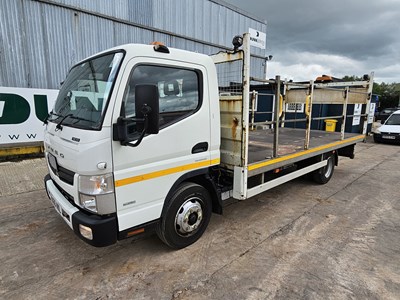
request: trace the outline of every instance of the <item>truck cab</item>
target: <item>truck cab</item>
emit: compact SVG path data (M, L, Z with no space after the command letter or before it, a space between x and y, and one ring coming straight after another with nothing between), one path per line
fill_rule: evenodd
M55 106L49 115L45 131L45 154L50 174L45 179L46 190L57 211L80 238L95 246L106 246L114 243L119 239L141 233L148 227L157 227L158 234L172 247L179 248L195 241L207 225L212 210L219 211L217 191L210 177L210 167L219 164L220 131L212 128L219 128L219 107L216 71L212 59L206 55L175 49L170 49L162 45L145 45L129 44L105 51L76 64L70 71L60 90ZM159 225L162 212L168 209L165 199L177 198L177 189L182 200L167 204L177 206L171 216L164 214L163 226Z

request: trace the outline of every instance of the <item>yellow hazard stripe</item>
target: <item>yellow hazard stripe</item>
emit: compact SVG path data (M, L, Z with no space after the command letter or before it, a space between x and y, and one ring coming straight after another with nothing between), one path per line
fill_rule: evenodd
M274 159L269 160L261 163L253 164L248 166L248 171L256 170L257 169L270 165L287 160L302 156L307 154L317 152L326 149L344 144L355 141L358 141L363 139L366 137L363 135L360 135L340 141L313 148L289 155Z
M153 172L149 173L122 179L115 181L115 187L119 187L127 185L138 182L156 178L172 174L190 170L216 165L220 163L220 158L216 159L199 162L193 163L176 167L171 168Z

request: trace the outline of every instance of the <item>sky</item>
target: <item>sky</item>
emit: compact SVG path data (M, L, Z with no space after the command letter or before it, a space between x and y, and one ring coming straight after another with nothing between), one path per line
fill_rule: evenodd
M223 0L267 22L267 44L266 55L273 55L272 60L268 62L268 77L272 78L276 75L297 81L310 80L323 74L331 75L340 78L346 75L353 75L360 76L374 72L374 81L389 83L395 82L400 83L400 0L338 0L334 1L302 0Z

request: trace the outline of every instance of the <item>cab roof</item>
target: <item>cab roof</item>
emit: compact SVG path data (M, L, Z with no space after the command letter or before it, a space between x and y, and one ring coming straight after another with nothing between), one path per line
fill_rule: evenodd
M207 55L203 54L175 48L171 48L164 46L162 47L169 50L169 54L164 52L156 49L160 46L158 44L154 45L137 44L131 43L133 44L126 44L115 47L102 51L91 56L77 63L79 64L87 60L110 52L123 51L126 53L126 57L131 57L142 56L149 57L160 58L160 57L173 60L184 61L194 63L199 63L204 65L212 63L212 59Z

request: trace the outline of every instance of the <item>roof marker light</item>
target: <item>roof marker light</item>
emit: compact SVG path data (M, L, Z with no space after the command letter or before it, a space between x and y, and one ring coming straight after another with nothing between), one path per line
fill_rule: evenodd
M169 49L161 42L155 41L156 42L152 42L151 45L154 45L153 49L155 50L153 51L164 53L170 53Z

